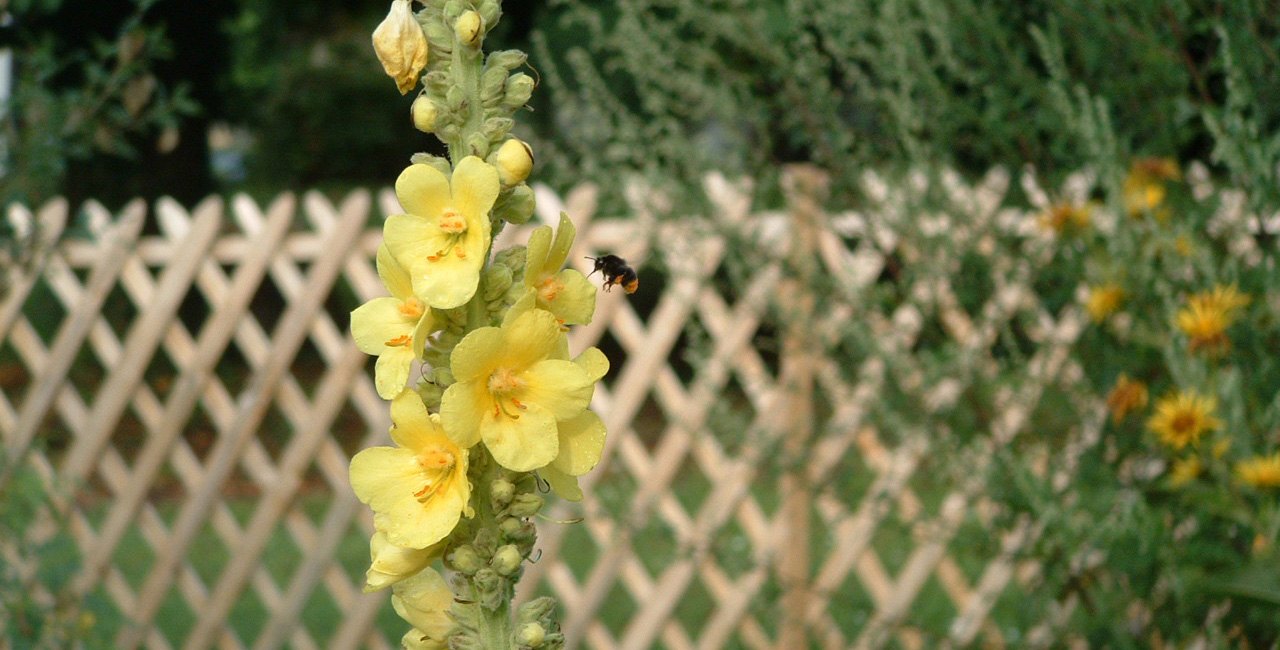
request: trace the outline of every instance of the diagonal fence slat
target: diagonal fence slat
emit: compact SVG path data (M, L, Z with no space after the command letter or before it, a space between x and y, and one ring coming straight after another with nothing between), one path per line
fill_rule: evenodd
M548 516L582 523L540 525L539 562L528 567L519 596L555 595L568 648L1001 647L1010 644L999 621L1001 597L1032 580L1038 568L1018 558L1041 532L1034 520L991 533L1002 541L979 561L956 543L960 529L988 521L982 446L972 444L961 479L930 488L931 457L950 450L960 434L940 419L974 382L990 382L998 371L992 351L1014 326L1035 346L1017 366L1017 382L993 394L985 445L1009 444L1032 427L1031 414L1049 386L1066 390L1075 407L1091 415L1069 434L1080 451L1097 442L1101 418L1096 399L1070 383L1080 372L1069 355L1086 322L1076 306L1049 313L1033 286L1053 252L1052 242L1028 236L1008 218L1008 174L994 172L971 187L952 175L933 181L951 203L940 210L919 208L869 174L867 211L824 214L805 188L792 184L786 211L751 213L753 182L707 178L715 220L660 221L650 192L629 189L629 221L600 217L596 188L581 185L562 198L540 187L536 222L506 229L502 241L519 244L537 224L555 224L563 208L579 228L569 265L589 273L591 257L608 251L631 259L643 271L640 294L600 293L594 322L571 331L571 351L598 344L610 353L614 366L592 401L611 431L600 466L582 479L583 504L553 503ZM384 293L372 259L381 238L368 216L399 211L392 192L357 192L336 206L315 193L277 200L264 210L245 197L206 201L189 213L169 200L154 206L160 235L139 235L147 207L134 202L118 221L98 205L81 211L90 239L57 239L71 213L58 201L36 211L10 205L3 217L49 244L28 266L7 270L0 306L0 361L28 380L0 395L0 436L52 490L70 484L74 492L50 497L84 553L75 591L106 597L120 614L114 645L160 649L392 648L400 633L379 628L386 595L360 593L372 519L345 483L351 452L386 440L389 414L346 330L346 311ZM1022 255L990 257L990 289L977 300L963 294L957 255L937 254L940 232L956 250L981 252L995 237L1019 237ZM794 311L815 282L797 279L797 259L810 260L822 284L821 309ZM953 612L943 629L927 628L910 615L929 598ZM955 362L939 377L914 353L922 345L945 345ZM819 223L800 258L784 259L804 210ZM797 375L784 369L798 353L807 357L804 390L786 401ZM882 401L891 392L919 405L919 413L886 413ZM1044 616L1036 639L1056 631L1071 603ZM804 438L786 439L805 403L813 416ZM48 331L38 300L55 300L60 316ZM1054 470L1069 481L1074 460Z

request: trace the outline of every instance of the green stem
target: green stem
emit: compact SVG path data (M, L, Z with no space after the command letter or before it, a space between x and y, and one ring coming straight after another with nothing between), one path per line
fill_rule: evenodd
M484 116L480 93L480 78L483 66L483 51L479 48L472 48L455 39L453 52L451 69L454 85L462 91L464 98L462 109L466 116L456 140L448 143L451 160L455 166L460 159L473 154L467 145L470 136L482 130Z

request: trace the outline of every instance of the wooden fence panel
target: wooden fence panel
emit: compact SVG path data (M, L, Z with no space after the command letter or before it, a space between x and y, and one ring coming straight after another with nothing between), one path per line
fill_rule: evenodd
M593 399L610 432L601 466L583 479L583 504L554 504L549 516L581 524L540 524L540 561L528 569L519 597L550 593L561 601L563 630L570 648L835 648L1004 646L1006 639L992 612L999 599L1035 574L1017 555L1038 533L1029 521L1003 532L988 558L956 546L957 532L984 520L983 453L968 460L971 479L924 490L942 428L909 425L890 433L873 414L886 389L915 395L931 414L951 407L971 379L992 371L992 347L1015 319L1036 344L1018 381L994 399L1000 408L985 438L994 446L1024 434L1043 391L1080 375L1067 353L1085 325L1074 306L1049 314L1032 289L1051 247L1031 244L1029 257L990 259L992 291L967 309L947 273L922 274L889 306L868 299L895 257L954 270L955 259L919 260L912 228L944 227L960 252L981 251L992 236L1035 239L1022 228L1028 216L1003 206L1008 177L996 173L975 187L943 179L961 219L911 213L873 176L866 180L877 214L823 214L820 171L796 168L786 174L787 211L751 214L750 185L709 178L706 190L720 213L715 220L659 221L643 192L634 192L628 220L597 219L594 188L584 185L562 198L540 187L538 220L552 224L565 209L580 231L569 264L589 272L588 255L611 251L653 269L637 297L602 292L594 322L571 333L572 351L599 344L618 360ZM49 245L28 267L9 269L0 310L0 432L10 455L32 450L25 463L44 480L84 555L74 592L108 601L119 622L103 621L116 647L157 649L393 648L402 624L386 622L386 595L360 593L372 519L347 486L347 464L354 451L387 440L388 412L371 384L371 361L354 347L346 328L349 310L384 292L373 265L381 216L398 210L393 193L355 192L336 206L317 193L281 196L264 209L246 197L206 200L189 213L171 201L129 204L118 217L91 203L73 216L65 202L51 202L36 214L14 205L4 215L20 233L36 229ZM941 330L958 351L958 373L934 378L912 353L924 335ZM858 359L831 353L855 322L872 352ZM1072 395L1092 417L1076 433L1086 445L1101 426L1102 410L1082 392ZM945 632L930 629L912 616L945 600ZM779 253L746 260L731 247L745 243ZM498 246L522 241L536 223L504 231ZM811 291L815 277L835 278L817 308ZM730 424L736 436L712 433Z

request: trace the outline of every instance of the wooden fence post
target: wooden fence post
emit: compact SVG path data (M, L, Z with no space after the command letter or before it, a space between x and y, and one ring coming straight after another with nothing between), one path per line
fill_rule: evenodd
M813 431L813 393L815 369L821 353L813 326L816 303L812 281L818 269L817 255L818 239L828 181L826 173L811 165L793 165L783 170L783 188L787 199L791 233L786 276L780 284L783 337L780 377L783 401L779 410L782 445L782 475L780 481L782 505L778 568L783 614L776 643L779 650L794 650L808 647L808 632L805 620L810 596L810 523L813 501L806 470L807 451Z

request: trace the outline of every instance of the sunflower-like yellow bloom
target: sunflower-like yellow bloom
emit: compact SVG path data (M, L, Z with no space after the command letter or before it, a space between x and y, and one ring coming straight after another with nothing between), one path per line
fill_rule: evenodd
M1176 181L1182 177L1175 161L1167 158L1145 158L1134 161L1122 189L1124 206L1130 215L1136 216L1152 211L1162 205L1167 195L1166 181Z
M560 452L559 423L578 418L589 404L594 388L593 376L578 363L555 357L564 336L556 319L550 312L538 309L518 309L519 303L509 311L501 327L483 327L468 333L452 351L450 367L456 380L442 396L441 420L447 432L460 446L469 447L482 440L499 464L513 471L531 471L549 464Z
M375 529L385 534L388 542L398 547L424 549L442 540L452 531L463 514L469 515L470 484L467 479L468 451L454 443L441 427L438 416L429 415L417 394L411 390L404 390L391 403L391 438L397 447L374 447L361 451L351 460L350 483L357 497L373 509Z
M1256 488L1273 488L1280 487L1280 452L1267 456L1255 456L1237 463L1235 470L1237 477L1243 482Z
M1209 292L1198 293L1188 298L1187 305L1176 314L1175 321L1178 328L1188 336L1190 350L1194 352L1201 350L1211 354L1221 354L1231 345L1225 331L1235 319L1240 309L1249 303L1249 297L1239 292L1234 286L1223 286L1219 285Z
M1154 414L1147 420L1147 428L1157 435L1161 442L1178 451L1189 444L1195 444L1206 431L1219 429L1223 425L1222 421L1213 416L1217 405L1215 398L1200 395L1193 391L1181 391L1164 397L1157 403Z
M1127 294L1123 288L1116 284L1111 283L1091 288L1085 304L1085 309L1095 323L1102 323L1122 306Z
M589 324L593 315L596 298L596 289L581 272L574 269L561 269L572 247L576 232L575 227L563 212L554 237L549 226L541 226L532 233L527 249L524 283L527 288L535 293L537 307L552 312L562 325Z
M425 341L435 326L434 312L414 295L408 274L392 256L385 244L379 247L376 258L378 273L392 296L372 299L351 313L351 330L357 346L362 352L377 356L375 367L375 384L378 394L384 399L392 399L407 386L413 359L421 357Z
M447 638L454 630L455 624L449 613L456 597L440 574L433 569L427 568L417 574L393 586L392 605L397 614L411 624L413 628L402 639L404 647L410 650L443 650L448 647Z
M404 95L417 84L419 75L427 64L428 44L422 29L412 12L410 0L393 0L389 13L373 32L372 39L374 50L385 71L396 83L400 93Z
M429 547L420 549L395 546L388 541L385 533L375 532L371 539L371 564L366 573L366 583L362 591L368 593L382 589L417 574L443 555L447 542L443 540Z
M391 253L409 274L414 293L433 308L448 309L464 304L474 295L489 248L491 229L489 215L500 190L497 170L477 157L469 156L458 163L450 179L434 167L424 164L414 164L403 171L396 182L396 194L406 214L390 215L384 225L384 239Z
M1113 387L1106 397L1106 406L1112 417L1113 422L1117 424L1123 420L1131 411L1143 408L1147 405L1149 396L1147 387L1143 382L1130 379L1127 375L1122 374L1117 378Z

